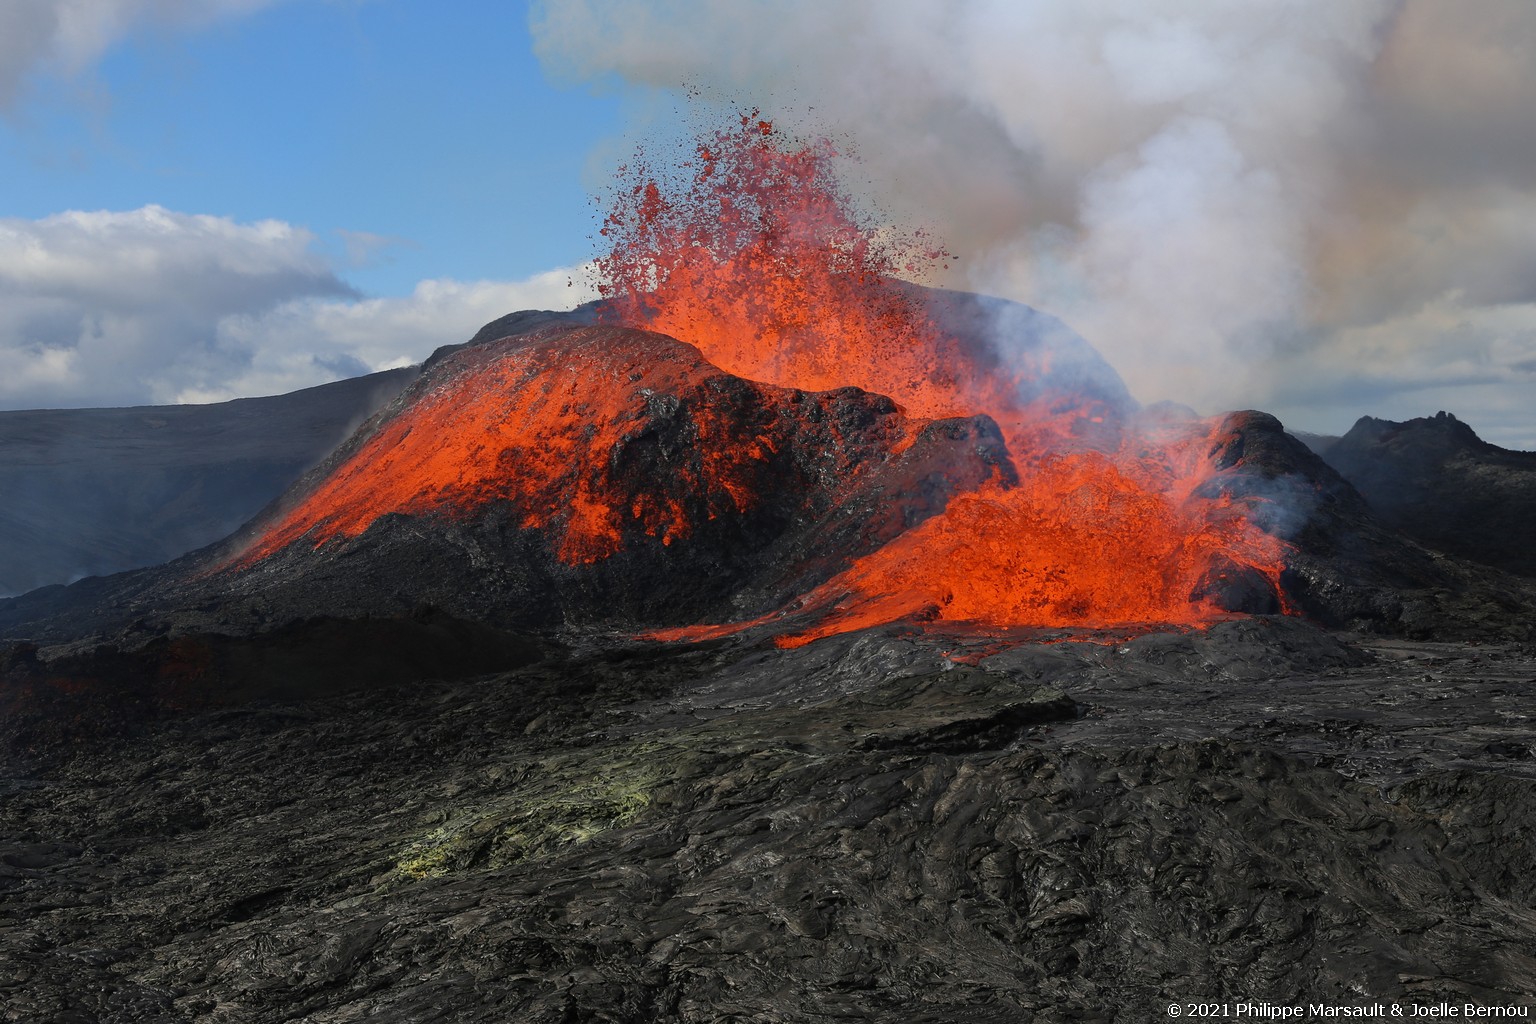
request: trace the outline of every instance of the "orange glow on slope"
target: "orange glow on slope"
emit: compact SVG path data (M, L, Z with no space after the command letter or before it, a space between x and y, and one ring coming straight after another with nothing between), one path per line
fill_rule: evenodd
M953 498L947 508L792 604L794 620L820 617L812 628L781 643L794 643L904 618L973 622L1003 626L1100 626L1132 622L1198 623L1225 614L1212 603L1191 598L1201 579L1218 566L1248 567L1278 587L1284 545L1250 524L1236 507L1189 497L1212 471L1197 434L1169 438L1154 447L1123 439L1111 452L1087 451L1072 439L1105 417L1087 398L1062 412L1029 405L1018 398L1021 370L987 365L933 325L912 295L891 280L896 272L916 273L951 257L918 238L879 240L861 225L833 174L834 149L826 141L794 146L754 112L699 142L685 172L656 175L642 158L630 166L602 231L613 247L598 262L600 285L615 320L645 325L696 344L709 360L741 376L811 390L851 385L892 396L914 417L990 414L1002 427L1022 482ZM659 631L660 638L704 638L776 621L769 615L748 622Z
M692 349L668 338L598 328L553 330L519 340L513 345L462 349L449 358L450 377L383 424L293 508L277 520L236 562L245 567L301 540L311 546L358 535L385 514L461 516L494 502L506 502L522 528L545 531L559 560L587 565L615 554L627 535L641 534L667 544L689 535L697 519L746 512L756 500L758 468L788 440L778 433L794 424L787 416L759 428L733 419L721 408L731 402L710 384L723 376ZM672 486L639 493L616 479L629 453L642 448L653 402L687 418L696 441L691 458L677 458L666 466ZM828 450L838 448L829 423L812 441ZM858 467L836 466L834 472L856 475Z
M1125 477L1103 457L1087 454L1043 461L1013 489L992 485L952 498L945 512L920 524L794 602L791 608L742 623L657 630L649 635L657 639L708 639L779 621L781 646L799 646L814 639L896 621L973 623L982 625L1099 628L1128 624L1165 623L1198 624L1230 616L1214 603L1189 597L1200 579L1215 567L1230 564L1254 567L1279 591L1279 542L1246 524L1238 508L1225 501L1200 502L1183 510Z
M1018 476L1004 472L850 564L783 610L747 622L692 626L656 634L676 638L718 636L761 624L777 630L784 645L901 619L997 626L1098 627L1156 622L1198 624L1225 614L1198 594L1210 576L1229 570L1266 579L1277 593L1285 546L1248 522L1241 506L1196 496L1213 474L1210 428L1168 428L1167 436L1121 435L1118 414L1087 395L1024 402L1019 389L1048 366L1007 366L938 330L916 294L893 280L951 258L923 239L867 230L835 180L830 144L794 145L754 114L702 141L683 170L655 175L642 160L632 164L602 231L612 249L597 261L607 321L660 333L560 328L459 350L433 369L394 417L382 420L233 563L242 569L284 549L308 550L360 535L383 515L465 518L495 507L517 528L542 532L554 557L569 565L592 565L637 544L686 542L709 520L748 513L787 478L761 472L784 451L809 452L822 461L818 479L848 485L875 460L905 451L927 419L987 413L1000 425ZM815 395L796 405L760 391L733 404L723 371L750 380L815 392L850 385L893 397L906 413L856 445L843 444ZM648 430L687 418L668 459L644 461Z

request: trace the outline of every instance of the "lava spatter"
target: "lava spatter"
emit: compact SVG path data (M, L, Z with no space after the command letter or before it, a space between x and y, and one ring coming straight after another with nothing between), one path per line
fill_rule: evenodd
M671 545L710 525L767 518L775 528L814 516L840 493L856 493L865 477L888 463L900 463L921 429L885 399L849 390L810 394L741 380L706 362L694 347L658 334L617 327L563 325L458 351L426 372L395 410L344 452L290 508L271 519L233 565L246 569L286 549L315 550L358 536L388 515L463 522L494 515L543 537L554 560L569 567L594 565L635 544ZM973 487L987 470L980 462L964 473L952 466L953 487Z
M465 516L498 501L513 510L521 528L547 532L558 559L569 564L594 563L619 551L625 531L638 531L668 544L690 533L693 517L744 512L754 498L753 468L775 444L773 437L745 436L707 401L688 404L698 457L669 463L672 479L640 495L614 484L616 466L647 427L649 412L658 404L678 408L720 374L692 350L668 338L601 328L548 332L515 345L461 350L442 380L389 420L242 554L241 564L250 565L301 539L312 546L359 535L385 514Z
M707 639L755 627L776 626L779 646L793 647L823 637L897 621L1097 629L1133 624L1199 624L1230 617L1229 608L1197 590L1214 565L1246 566L1279 592L1278 541L1246 524L1240 508L1229 500L1199 501L1179 508L1124 476L1103 455L1087 454L1042 461L1012 489L995 483L951 499L946 510L864 557L784 610L739 623L653 631L656 639Z
M1042 367L1011 366L942 332L894 276L917 273L953 258L923 238L879 231L862 224L834 172L835 148L825 140L796 144L753 111L697 141L695 156L680 169L655 173L643 157L628 166L602 233L612 247L597 263L610 315L686 339L717 364L743 376L811 390L850 384L889 395L915 416L989 415L1000 424L1018 468L1016 485L997 482L951 501L947 510L852 564L840 575L792 603L795 622L820 617L801 640L911 617L1007 625L1100 626L1131 622L1202 622L1226 612L1201 592L1200 581L1219 564L1258 574L1278 590L1284 544L1253 526L1233 503L1190 497L1213 472L1198 429L1167 433L1156 442L1103 425L1102 407L1090 397L1027 401L1027 374ZM771 615L737 624L668 631L671 637L715 635L774 620Z
M598 291L606 298L605 319L641 325L694 343L715 365L745 378L814 391L851 385L891 397L912 415L924 417L964 416L1001 403L1011 388L997 373L982 372L962 345L936 329L921 301L895 279L899 272L917 276L954 258L921 235L879 232L862 225L836 175L837 151L828 139L796 144L755 111L739 115L734 126L704 134L680 168L657 168L641 154L623 168L601 231L610 248L595 260Z
M694 638L766 625L786 644L902 619L987 626L1099 627L1212 621L1233 607L1212 580L1233 575L1278 597L1285 546L1250 520L1251 501L1218 497L1215 427L1196 422L1150 432L1125 429L1130 409L1088 389L1063 389L1045 345L1026 358L1005 359L975 334L945 330L923 290L897 279L952 258L924 238L871 227L862 221L834 175L835 150L826 142L795 143L755 112L701 138L682 168L656 170L642 156L626 168L602 232L610 248L598 261L601 326L552 328L461 349L430 370L404 400L265 523L231 567L248 569L281 552L314 551L360 536L387 515L463 522L492 514L543 546L554 578L647 550L694 551L695 558L626 563L722 575L731 610L663 635Z

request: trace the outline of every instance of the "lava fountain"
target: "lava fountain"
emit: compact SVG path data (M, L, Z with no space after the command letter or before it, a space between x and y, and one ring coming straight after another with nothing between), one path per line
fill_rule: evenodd
M999 476L793 603L791 621L812 624L780 640L786 645L901 618L989 626L1101 627L1137 623L1202 623L1229 614L1211 595L1226 576L1262 577L1279 603L1284 543L1256 527L1231 499L1193 497L1210 476L1211 423L1149 445L1144 437L1118 429L1116 413L1091 397L1028 399L1038 366L1010 366L942 333L897 274L919 275L954 256L922 236L883 233L864 225L834 173L835 149L827 139L797 144L754 111L698 140L692 157L679 168L656 168L642 154L624 168L601 232L610 247L596 262L607 317L672 335L697 347L711 363L750 379L814 391L849 385L891 396L913 417L988 414L1001 426L1017 471L1014 480ZM718 635L784 618L780 612L746 622L658 631L657 636L681 638Z
M1201 624L1231 614L1234 591L1250 611L1280 605L1284 543L1254 525L1250 506L1222 495L1215 424L1197 421L1156 436L1126 427L1132 405L1085 388L1063 390L1048 346L1014 361L942 327L925 290L904 282L954 258L925 236L874 229L861 217L834 173L837 153L827 141L796 142L753 111L697 139L683 161L660 166L642 154L623 168L601 231L607 250L596 260L600 325L564 325L466 347L439 362L247 536L246 548L222 567L240 573L274 558L327 557L383 522L496 521L495 535L522 538L506 550L548 559L540 573L558 581L625 561L653 572L711 572L761 556L803 560L741 583L743 621L697 623L654 633L661 638L707 637L763 626L785 644L898 620L984 627L1119 627L1152 623ZM783 538L795 530L858 541L827 551ZM799 595L782 608L756 616L788 593ZM734 537L757 545L738 558ZM873 527L843 530L850 515Z

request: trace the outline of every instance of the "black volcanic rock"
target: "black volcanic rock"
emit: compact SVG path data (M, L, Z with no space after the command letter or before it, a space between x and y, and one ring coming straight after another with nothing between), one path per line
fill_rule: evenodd
M158 564L228 536L348 436L353 429L394 396L415 376L415 369L389 371L269 398L245 399L216 404L107 409L0 412L0 475L4 496L0 506L0 597L89 576Z
M0 820L0 1006L6 1020L127 1024L386 1020L548 1024L854 1020L947 1024L1162 1020L1170 1002L1527 1006L1535 986L1536 772L1527 713L1536 693L1536 651L1508 638L1530 627L1533 601L1521 581L1426 550L1381 523L1354 489L1263 412L1234 413L1209 432L1212 477L1198 498L1229 498L1291 544L1285 591L1314 621L1442 638L1442 643L1329 632L1296 616L1261 616L1182 630L992 632L905 621L783 650L755 637L668 646L631 638L642 622L716 620L772 607L941 509L957 493L1012 471L996 427L986 416L912 424L889 399L850 388L815 395L732 378L672 338L555 320L439 353L413 385L237 537L166 566L44 590L0 604ZM466 441L433 416L483 401L487 380L512 380L578 415L553 432L489 431L468 441L505 443L492 464L521 485L503 494L468 456L424 490L370 490L369 467L410 465L411 444ZM593 513L594 495L612 504L618 549L590 563L560 548ZM1232 606L1275 598L1254 579L1218 569L1203 585ZM384 512L358 532L326 531L341 507ZM328 488L354 499L290 521ZM1089 401L1124 412L1108 384ZM1177 432L1176 408L1149 412Z
M348 427L357 424L415 375L412 368L273 398L238 401L217 406L0 414L0 470L10 455L17 475L7 478L11 500L0 516L9 528L0 544L0 595L167 559L228 533L278 495L285 483L332 448ZM1000 361L1033 368L1028 398L1051 404L1089 406L1112 418L1128 415L1135 406L1119 377L1090 346L1058 320L1025 306L989 297L897 283L925 308L940 330L959 339L981 367ZM589 325L605 319L606 304L596 301L566 312L519 311L490 322L466 343L441 347L423 365L429 370L458 353L552 325ZM42 595L30 605L55 609L101 588L90 584L68 596ZM16 426L16 438L6 441L6 423Z
M559 549L558 534L573 529L560 508L549 526L526 527L518 519L542 495L517 494L473 508L383 517L355 540L295 543L255 564L233 566L208 585L226 601L254 593L286 605L395 611L426 600L461 615L527 624L586 621L685 623L728 607L783 600L942 509L949 497L1010 469L997 427L984 417L939 421L918 429L909 446L899 444L908 422L890 399L851 388L813 394L746 381L714 368L691 346L657 335L617 327L554 325L490 343L473 344L432 363L419 381L280 503L236 538L231 550L260 535L399 418L409 418L418 398L462 380L473 393L488 364L531 355L528 388L541 388L557 367L588 359L582 372L605 380L600 402L624 405L610 424L597 412L569 429L595 433L597 465L565 473L549 484L549 500L558 504L585 488L613 510L619 539L614 550L600 559L566 558ZM684 526L676 537L630 511L643 503L677 509L664 521ZM407 592L385 580L409 581Z
M38 592L0 606L0 633L37 639L72 639L142 620L205 632L249 632L312 616L403 615L426 603L472 621L524 626L578 622L685 623L768 609L821 581L893 536L942 510L950 495L1012 473L997 426L984 416L912 425L888 398L848 388L814 394L745 381L712 367L694 348L662 336L623 328L556 324L495 342L472 344L443 355L373 420L230 541L157 570ZM489 452L513 487L491 500L452 499L410 514L382 513L357 535L320 538L315 529L255 558L247 552L350 472L370 488L377 439L398 437L420 446L462 443ZM476 402L516 405L556 387L572 387L571 407L529 437L494 426L432 426L414 421L447 390L455 395L449 416ZM594 495L617 538L601 559L567 555L561 543L583 525L569 500L577 492ZM549 444L572 444L555 476L538 483L517 468L538 461ZM486 381L509 365L527 378L507 393L488 393ZM435 478L378 484L409 495L437 486ZM530 527L528 515L549 515L551 520ZM399 457L401 446L390 439L386 455Z
M146 720L203 708L235 706L254 700L308 700L338 692L408 685L425 679L454 680L515 668L542 659L542 644L530 637L455 618L433 608L422 608L412 615L347 619L328 616L294 621L252 636L183 632L173 637L161 634L127 647L112 643L89 646L41 661L33 644L0 646L0 745L16 751L46 749L70 740L92 743L138 729Z
M659 335L585 323L592 317L518 314L502 324L529 332L440 351L416 381L285 496L228 541L162 568L44 590L0 604L0 637L88 646L93 636L130 649L168 634L251 635L315 617L407 616L426 606L500 629L600 623L627 630L656 625L741 621L777 609L946 507L949 498L994 479L1007 485L1014 470L996 426L984 416L911 426L890 399L849 388L814 394L744 381L706 363L695 348ZM1265 413L1233 413L1216 427L1206 458L1215 473L1192 497L1234 499L1261 527L1291 544L1282 581L1288 608L1335 627L1447 637L1489 632L1521 637L1531 630L1531 586L1427 551L1380 522L1352 486ZM1264 614L1281 611L1283 600L1263 573L1214 564L1194 592L1232 610ZM410 479L378 491L371 466L444 461L431 451L440 442L488 450L504 465L484 481L469 462L441 479ZM552 390L569 389L567 420L530 420L518 429L418 420L426 414L455 416L485 399L525 416ZM571 556L566 540L581 526L574 494L589 494L583 516L599 515L612 537L600 557ZM1135 430L1186 432L1177 409L1151 409L1132 421ZM1106 383L1087 399L1112 414L1129 400ZM378 506L351 529L328 534L328 516ZM497 488L497 474L510 482L488 498L443 497L467 486ZM974 319L994 315L954 297L948 301ZM530 457L546 476L526 477L518 467ZM553 443L561 452L551 470L542 449ZM419 508L410 502L448 487ZM1042 387L1065 387L1073 372ZM491 384L511 372L521 383ZM333 505L306 513L321 498Z
M1284 582L1291 600L1308 616L1330 627L1447 637L1485 635L1491 631L1510 637L1532 636L1531 610L1536 607L1536 588L1502 573L1440 556L1382 521L1352 484L1269 414L1251 411L1228 414L1218 430L1210 458L1220 471L1196 493L1210 498L1225 493L1244 503L1253 518L1269 532L1291 543Z
M1326 461L1359 490L1384 522L1434 549L1527 576L1536 576L1536 452L1510 451L1482 441L1469 426L1442 411L1435 416L1395 422L1365 417L1326 451Z
M486 678L204 711L115 738L0 758L0 1004L16 1020L160 1024L188 1021L678 1022L859 1020L945 1024L1160 1020L1171 1002L1528 1007L1536 985L1533 858L1536 776L1522 719L1536 693L1533 652L1510 645L1415 644L1334 636L1290 620L1246 620L1198 632L1015 647L989 656L986 644L882 630L837 637L791 652L744 647L548 649L545 660Z

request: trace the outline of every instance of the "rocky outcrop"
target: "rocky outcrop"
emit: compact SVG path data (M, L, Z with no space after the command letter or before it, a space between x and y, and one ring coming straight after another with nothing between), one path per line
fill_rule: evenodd
M1526 576L1536 576L1536 453L1507 450L1482 441L1469 426L1442 411L1435 416L1397 422L1365 417L1326 451L1326 460L1362 493L1383 522L1434 549Z
M1265 412L1229 413L1218 430L1211 458L1222 470L1205 487L1209 494L1227 493L1245 502L1266 528L1294 545L1287 555L1286 590L1298 610L1328 627L1445 638L1502 637L1531 637L1530 609L1536 606L1536 587L1509 575L1516 561L1508 558L1487 567L1452 558L1415 539L1415 531L1393 528L1335 464L1336 458L1326 462L1301 441L1284 431L1279 421Z

